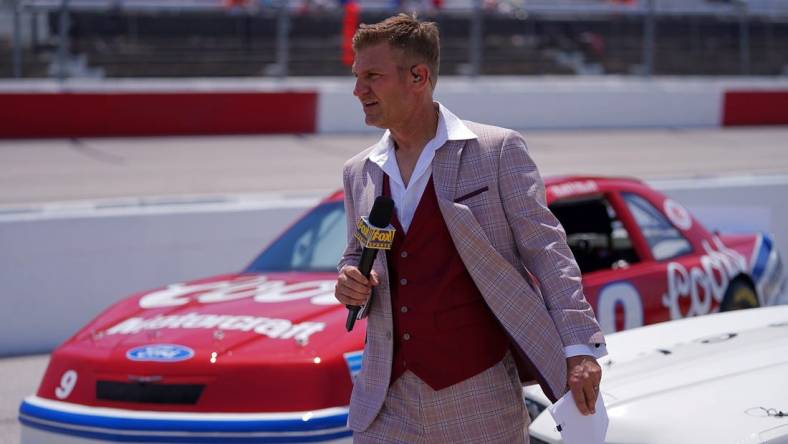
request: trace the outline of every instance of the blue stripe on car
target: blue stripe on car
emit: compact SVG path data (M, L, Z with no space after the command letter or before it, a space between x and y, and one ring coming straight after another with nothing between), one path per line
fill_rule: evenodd
M89 414L66 412L36 405L23 401L20 407L20 418L23 416L66 425L93 427L121 430L130 430L164 432L181 432L185 430L192 432L303 432L344 427L347 421L347 412L324 417L317 417L306 420L299 419L245 420L198 420L148 419L111 417Z
M222 434L211 433L211 436L201 436L190 431L185 432L181 435L173 435L137 434L129 433L121 434L108 431L101 431L83 430L70 428L66 425L56 425L41 423L21 415L20 422L29 427L54 433L64 435L108 441L121 442L173 443L193 443L197 444L220 443L234 444L249 443L288 443L311 442L321 442L334 440L351 436L352 432L348 430L316 435L298 435L276 436L222 436Z
M363 351L356 351L354 352L350 352L344 353L344 357L349 370L351 374L351 378L355 377L361 368L362 362Z
M752 274L756 282L760 280L764 273L767 265L769 256L771 252L773 243L771 239L768 235L762 234L761 239L760 248L756 260L754 261Z

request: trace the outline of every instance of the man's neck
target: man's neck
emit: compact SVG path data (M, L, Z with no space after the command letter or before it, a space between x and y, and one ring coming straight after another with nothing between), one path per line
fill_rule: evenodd
M406 123L398 128L390 128L391 135L396 148L395 156L403 184L407 187L417 162L426 144L435 137L439 118L436 106L430 102L428 106L421 107L409 116Z
M438 116L437 105L431 102L420 107L413 113L409 117L406 122L396 128L390 128L390 132L399 153L411 156L420 154L427 142L434 138L437 132Z

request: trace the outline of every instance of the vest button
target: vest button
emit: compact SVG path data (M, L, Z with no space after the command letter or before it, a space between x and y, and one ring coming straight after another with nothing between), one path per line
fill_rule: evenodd
M412 337L411 336L409 333L405 333L404 335L403 333L403 339L407 341L408 340Z
M408 256L408 255L407 251L402 251L400 255L402 259L403 258L407 258Z
M401 279L400 280L400 284L403 286L407 285L408 281L407 279L403 278Z
M408 311L408 307L404 306L402 306L400 310L403 313L407 313Z

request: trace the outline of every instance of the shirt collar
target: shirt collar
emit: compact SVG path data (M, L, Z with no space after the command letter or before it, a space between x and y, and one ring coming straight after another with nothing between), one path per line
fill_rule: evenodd
M465 125L461 119L460 119L440 103L438 103L440 116L443 116L448 136L446 140L469 140L476 139L479 137Z
M436 102L439 107L439 116L437 130L434 138L429 141L425 147L425 151L429 150L433 153L448 141L453 140L469 140L479 138L463 122L447 108L438 102ZM394 159L394 142L388 129L373 147L368 156L369 160L377 164L386 171L384 166L387 162L389 158Z

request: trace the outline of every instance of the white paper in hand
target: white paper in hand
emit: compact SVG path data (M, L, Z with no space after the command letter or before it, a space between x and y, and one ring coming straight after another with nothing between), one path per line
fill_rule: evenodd
M595 414L586 416L582 415L578 409L570 392L568 392L555 403L547 408L555 421L560 427L560 431L564 444L600 444L604 443L605 438L608 426L608 416L600 393L597 399L595 407Z

